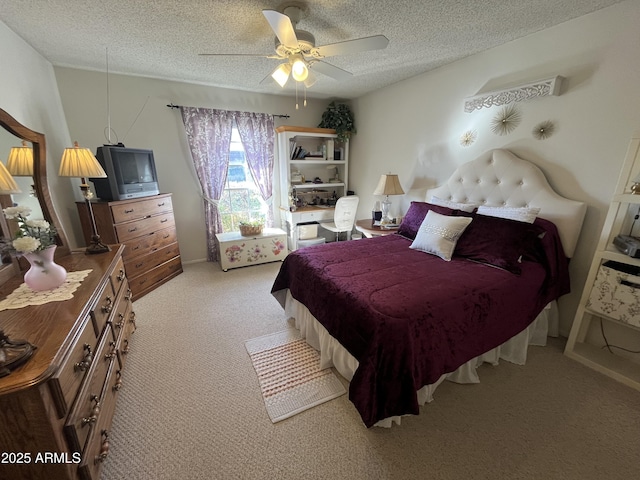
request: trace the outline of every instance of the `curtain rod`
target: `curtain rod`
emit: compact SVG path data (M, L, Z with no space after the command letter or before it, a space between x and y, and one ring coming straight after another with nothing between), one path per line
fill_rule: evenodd
M290 115L284 114L273 114L274 117L281 118L290 118ZM167 104L166 106L173 109L179 108L183 107L179 105L175 105L171 103L172 104Z

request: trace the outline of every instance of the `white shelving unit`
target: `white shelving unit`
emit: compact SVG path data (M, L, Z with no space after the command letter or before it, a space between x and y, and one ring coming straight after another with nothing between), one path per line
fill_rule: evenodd
M297 225L302 223L328 221L333 220L334 208L326 204L335 191L336 198L346 195L348 188L348 177L349 147L348 141L339 143L335 131L330 129L289 126L281 126L276 129L277 137L277 155L279 170L280 204L282 227L288 234L289 250L296 250L298 240ZM304 201L305 205L292 208L290 200L290 192L293 187L298 197ZM320 156L308 156L304 158L292 158L294 153L299 148ZM314 183L315 178L321 180Z
M633 224L633 217L640 212L640 195L631 193L630 187L635 179L640 173L640 137L631 140L614 194L608 211L577 310L565 350L566 355L590 367L635 389L640 390L640 354L637 361L630 355L615 354L616 348L612 349L614 353L590 340L590 332L594 327L599 329L599 322L603 322L602 328L620 329L629 333L625 341L634 350L640 350L640 328L616 315L616 297L612 308L606 311L595 307L591 300L598 293L594 287L599 273L606 262L612 261L624 266L640 268L640 258L634 258L623 253L612 243L618 234L630 235ZM632 320L636 323L636 315ZM630 286L630 291L636 287Z

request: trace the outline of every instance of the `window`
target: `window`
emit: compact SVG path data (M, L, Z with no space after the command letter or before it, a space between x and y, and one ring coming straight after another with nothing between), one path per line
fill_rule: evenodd
M222 218L223 232L238 231L240 221L266 221L268 206L262 199L247 164L244 149L237 128L233 127L229 155L229 163L224 192L220 200L219 211Z

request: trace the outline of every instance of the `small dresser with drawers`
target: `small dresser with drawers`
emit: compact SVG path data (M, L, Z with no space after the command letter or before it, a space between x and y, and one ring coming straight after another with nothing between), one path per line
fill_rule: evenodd
M125 245L123 257L125 269L133 295L133 300L136 300L179 274L183 272L173 212L172 194L162 194L154 196L120 201L99 201L91 202L98 232L103 243L110 244L120 243ZM88 210L85 202L76 202L86 243L90 241L92 233Z
M124 369L135 327L135 315L132 304L132 296L125 272L122 257L124 247L116 245L111 252L93 255L75 253L55 260L70 272L88 271L71 298L0 311L0 328L12 341L25 340L37 347L26 363L0 379L0 454L6 456L0 467L0 478L66 480L75 479L98 480L102 466L109 458L111 424L120 390L127 387ZM20 285L22 278L18 277L0 286L0 301Z

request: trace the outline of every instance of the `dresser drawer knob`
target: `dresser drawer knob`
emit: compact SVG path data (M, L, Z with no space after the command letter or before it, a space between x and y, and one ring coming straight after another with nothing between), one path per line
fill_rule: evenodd
M101 309L103 313L109 313L112 311L113 307L113 299L109 296L108 295L105 299L105 305L102 306Z
M103 438L100 451L98 455L96 456L95 461L96 465L103 462L107 459L109 453L109 449L108 430L102 430L101 435Z
M124 326L125 322L124 319L124 315L121 313L119 313L118 316L120 319L120 321L119 322L115 324L115 328L120 329Z
M167 219L163 219L159 222L161 223L165 223L169 220Z
M116 350L116 342L114 341L110 341L109 344L111 348L111 350L109 353L105 354L105 360L109 360L117 355Z
M123 342L125 345L121 352L125 355L129 353L129 343L128 339L124 339Z
M132 227L134 228L129 228L128 231L130 233L137 231L137 227Z
M93 424L96 422L100 412L100 404L98 400L98 395L91 395L91 401L95 402L95 404L91 411L91 415L88 417L82 418L81 424L84 426L88 424Z
M125 271L122 269L120 269L117 278L118 281L123 281L125 278Z
M91 346L88 344L84 344L83 348L86 352L83 358L80 362L74 364L74 371L79 371L77 370L83 371L87 370L91 364L93 359L93 355L91 350Z
M132 297L132 293L131 289L128 289L126 294L125 295L125 300L130 301L131 301Z
M134 328L134 332L136 328L137 330L136 320L136 316L135 312L132 311L130 314L129 322L133 324Z
M117 377L116 381L113 387L113 390L117 392L118 391L122 388L122 383L121 372L119 369L116 373L116 377Z
M127 214L135 212L134 211L134 209L125 209L124 212L125 213Z

